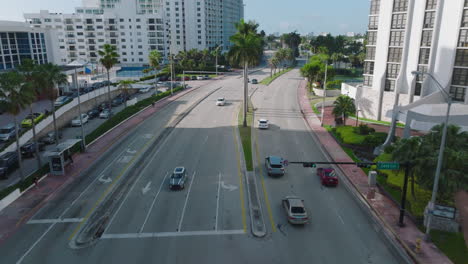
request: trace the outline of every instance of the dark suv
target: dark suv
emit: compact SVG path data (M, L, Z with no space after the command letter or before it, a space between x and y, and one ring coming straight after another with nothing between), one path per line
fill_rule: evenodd
M29 141L20 148L21 153L22 157L28 158L29 157L34 157L36 144L35 142ZM45 144L41 142L38 142L38 145L39 151L43 151L45 148Z
M8 152L0 156L0 178L6 179L8 178L8 174L18 167L19 166L19 162L18 156L16 152Z
M278 176L283 176L285 173L284 165L284 161L283 158L275 156L267 156L265 160L265 164L267 171L268 175L271 176L277 175Z

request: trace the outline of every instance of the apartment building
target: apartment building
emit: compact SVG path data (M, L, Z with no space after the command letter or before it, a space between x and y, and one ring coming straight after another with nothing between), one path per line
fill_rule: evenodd
M37 64L43 64L48 62L51 56L52 55L47 52L51 50L51 42L48 37L48 33L44 30L31 28L28 24L22 22L4 21L0 21L0 72L6 70L13 69L23 61L23 60L28 59L34 60Z
M366 59L364 65L364 80L362 84L343 84L342 93L352 96L355 100L361 116L377 120L391 120L394 112L399 121L405 122L408 128L427 130L436 124L441 123L446 107L446 102L438 86L437 82L450 94L454 104L452 108L451 121L468 130L468 0L371 0L370 5ZM435 77L436 81L426 75L414 75L414 71L429 73ZM395 103L398 107L394 108Z
M53 63L65 64L77 59L94 63L99 60L97 52L106 42L116 46L120 55L121 64L127 66L139 66L148 64L148 55L151 50L158 50L165 56L192 49L210 49L221 45L224 50L228 50L230 45L229 38L235 31L234 23L238 22L243 16L243 0L99 0L83 0L83 6L76 8L73 14L52 13L45 11L33 14L24 14L26 21L35 28L54 29L57 35L59 55Z

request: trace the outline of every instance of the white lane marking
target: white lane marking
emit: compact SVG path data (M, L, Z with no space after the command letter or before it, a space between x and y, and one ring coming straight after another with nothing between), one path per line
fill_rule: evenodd
M195 171L192 176L192 178L188 191L183 208L181 217L179 223L177 231L180 232L181 232L181 228L185 212L188 201L188 200L190 193L191 189L196 173L196 171Z
M119 239L142 238L166 237L174 237L195 236L199 236L222 235L237 235L246 234L244 230L240 229L241 230L231 230L209 231L195 231L173 232L167 232L145 233L135 233L113 234L103 234L100 239Z
M98 178L99 182L105 183L109 183L113 181L112 180L110 177L106 178L103 177L106 175L102 174L99 178L99 180Z
M129 148L128 150L127 148L127 153L131 154L135 154L138 152L136 150L132 150Z
M146 139L151 139L153 136L153 134L145 134L141 136Z
M229 184L225 184L224 181L219 182L221 183L221 187L224 189L231 191L233 191L237 189L238 187L234 185Z
M337 214L343 225L344 224L345 224L341 216L340 217L340 213L339 215L337 211Z
M161 191L164 184L169 173L167 171L164 177L163 181L162 181L158 191L153 200L149 210L141 227L139 232L141 233L143 230L146 223L147 222L152 211L152 209Z
M61 223L73 223L80 222L84 219L82 218L65 218L61 219L60 218L56 219L33 219L27 222L27 224L44 224Z
M216 212L215 223L215 229L217 232L218 228L218 222L219 206L220 193L221 179L221 173L219 173L218 187L217 194Z
M49 227L35 242L20 258L16 263L17 264L21 264L24 259L33 249L45 236L56 224L57 223L53 223L53 224L49 226Z
M150 186L152 182L150 180L144 188L142 188L142 194L144 195L151 189Z

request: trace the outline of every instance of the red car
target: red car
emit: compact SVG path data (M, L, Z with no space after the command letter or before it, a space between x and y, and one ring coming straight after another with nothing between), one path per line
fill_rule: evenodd
M331 186L337 186L338 184L338 178L333 168L317 168L317 174L320 178L322 185Z
M184 79L186 81L190 81L191 80L190 76L185 76Z

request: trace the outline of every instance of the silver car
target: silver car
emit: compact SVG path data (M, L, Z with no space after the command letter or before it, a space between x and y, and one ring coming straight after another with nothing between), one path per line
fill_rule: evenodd
M183 189L185 186L185 184L187 180L187 173L185 168L183 167L176 167L169 180L169 185L170 189L178 189L176 188Z
M303 200L296 196L287 196L282 200L282 204L288 219L288 222L292 224L304 224L308 223L308 215L305 209L304 202Z

